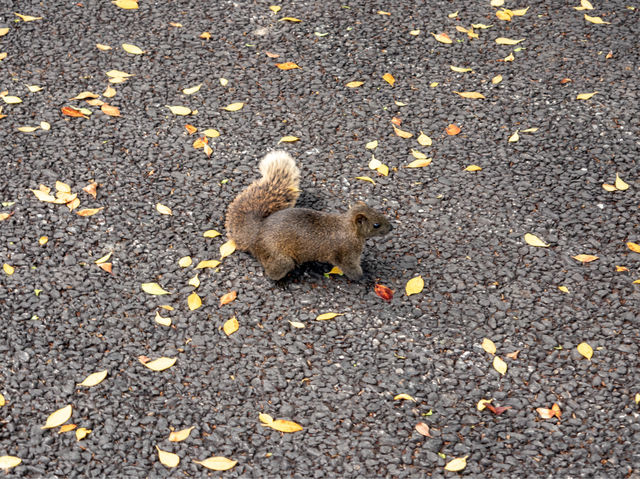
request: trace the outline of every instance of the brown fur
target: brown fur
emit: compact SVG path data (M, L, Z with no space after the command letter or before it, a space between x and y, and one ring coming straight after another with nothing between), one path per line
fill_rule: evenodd
M267 159L274 154L289 156L282 152L274 152L267 155L260 165L261 172L270 171L270 175L254 182L230 204L227 214L227 230L239 249L250 251L262 264L270 279L279 280L299 264L310 261L327 262L339 267L350 279L359 279L362 275L360 260L366 238L387 234L393 228L385 217L362 202L342 214L327 213L304 208L291 208L297 199L299 171L293 161L280 161L281 168L270 168Z

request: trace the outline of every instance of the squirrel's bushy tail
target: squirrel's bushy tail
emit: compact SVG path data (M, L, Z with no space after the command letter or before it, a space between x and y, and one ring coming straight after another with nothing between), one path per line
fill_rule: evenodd
M274 151L267 154L259 163L259 170L262 174L262 178L253 182L249 187L239 194L227 209L226 226L227 234L236 244L238 250L248 250L255 242L255 238L260 229L260 224L264 218L277 211L294 206L299 195L299 180L300 172L293 158L287 153L283 151Z

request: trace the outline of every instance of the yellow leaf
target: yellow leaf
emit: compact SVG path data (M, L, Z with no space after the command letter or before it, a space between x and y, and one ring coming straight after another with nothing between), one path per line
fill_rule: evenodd
M380 174L384 176L388 176L389 170L388 166L384 164L380 164L376 169L378 172Z
M199 91L202 85L202 83L192 87L183 89L182 92L186 95L190 95L195 93Z
M302 426L292 421L281 419L277 419L272 422L263 424L273 429L278 431L287 433L291 433L303 430Z
M212 268L214 268L220 265L220 261L216 260L204 260L199 262L195 269Z
M456 18L458 15L459 11L454 11L456 12L453 12L447 15L449 19L450 18Z
M339 313L327 312L329 313L324 313L317 316L316 319L317 320L329 320L335 318L335 317L343 315L343 313Z
M202 301L198 294L194 292L188 296L188 301L187 299L189 309L193 311L201 307L202 305Z
M113 87L109 86L108 86L103 93L103 96L107 98L111 98L115 96L117 92L116 91Z
M467 456L460 458L456 458L447 463L444 467L445 470L452 472L457 472L463 470L466 466L467 465L466 460L469 456Z
M75 432L76 440L79 441L85 438L88 434L92 432L92 430L83 427L79 427Z
M204 232L203 235L206 238L214 238L221 235L218 231L214 230L208 230Z
M178 358L160 357L158 359L144 363L143 362L144 366L154 371L159 372L167 369L173 366Z
M306 327L304 323L293 321L289 321L292 327L296 328L301 329Z
M142 49L137 46L130 44L124 43L121 45L124 51L131 54L139 55L145 53Z
M508 56L503 59L504 62L510 62L515 60L515 57L512 51Z
M234 333L239 329L239 323L236 317L234 316L225 322L223 326L223 330L227 336L229 336Z
M79 386L92 387L97 385L101 383L106 377L108 373L108 370L104 370L102 371L96 372L89 375L80 383L78 384Z
M15 269L14 267L6 263L3 264L3 269L6 274L10 276L11 275L14 273Z
M359 87L365 83L362 81L352 81L348 83L345 86L349 88L355 88Z
M301 139L295 136L285 136L281 138L278 143L287 142L295 142Z
M163 326L170 327L172 322L170 318L166 317L162 317L159 312L156 312L155 319L154 317L155 322Z
M49 194L49 193L42 190L41 189L35 190L31 190L37 198L41 201L50 203L54 203L56 202L56 198Z
M378 142L379 141L375 140L369 142L365 145L366 150L367 149L368 149L372 150L378 147Z
M493 85L494 84L499 84L503 79L502 75L497 75L493 77L491 81Z
M410 35L415 36L419 35L421 31L422 30L416 29L418 30L411 30L409 33Z
M192 263L192 258L189 256L183 256L185 257L181 257L178 262L178 265L183 268L190 266Z
M632 284L640 284L640 279L633 281Z
M511 19L513 15L512 11L507 9L503 9L496 11L496 16L501 20L507 21L511 21Z
M604 21L601 17L594 16L590 16L586 14L584 14L584 19L589 22L596 24L610 24L610 22L608 22Z
M30 126L22 126L17 128L17 130L21 132L31 132L35 131L40 127L34 126L36 127Z
M509 137L508 142L518 142L520 138L519 136L519 132L517 129L516 132L515 132Z
M427 158L427 156L423 153L417 150L413 149L411 149L411 153L413 157L419 160L423 160Z
M21 464L22 460L18 457L14 456L4 455L5 456L0 456L0 469L2 469L6 471Z
M409 400L415 402L417 402L413 397L408 394L404 393L402 393L397 395L392 399L397 400Z
M418 159L413 161L407 165L407 168L417 168L429 166L431 164L432 160L431 158L428 158L424 159Z
M618 173L616 173L616 177L615 184L616 189L620 190L621 191L627 190L629 187L630 186L619 177Z
M614 185L608 184L604 183L606 184L602 184L602 186L606 191L610 192L617 191L617 189Z
M224 457L210 457L202 461L194 460L195 463L203 466L207 468L212 470L221 471L228 470L234 467L237 463L237 461L231 460Z
M280 69L285 71L287 70L298 69L302 68L300 66L293 62L286 62L282 63L276 63L275 66Z
M578 7L574 7L575 10L592 10L593 8L592 4L588 1L590 0L581 0L581 5Z
M432 144L432 139L421 131L419 136L417 138L418 143L423 146L431 146Z
M569 293L569 289L565 286L559 286L558 289L563 292L565 293Z
M0 37L1 37L7 34L10 30L8 27L1 27L0 30Z
M629 249L634 252L639 253L640 253L640 244L635 243L631 242L627 242L626 244Z
M17 104L22 102L22 101L19 97L15 96L3 96L2 98L5 103L10 104Z
M470 25L474 28L479 29L487 29L492 27L492 25L487 25L479 23L480 24L474 24Z
M190 108L183 106L177 106L165 105L166 107L170 109L171 112L175 115L183 116L188 115L192 113L192 111Z
M640 404L640 393L636 393L634 400L636 404Z
M375 181L371 178L367 176L357 176L359 177L355 177L355 179L359 179L360 180L369 182L375 185Z
M402 102L394 100L394 104L397 106L402 107L407 106L407 103Z
M273 6L269 6L269 9L275 13L279 12L281 9L281 7L276 5L271 5Z
M540 129L537 127L531 127L533 128L523 129L525 130L520 130L520 133L533 133L538 131Z
M372 154L372 158L369 163L368 166L370 169L375 170L382 165L381 161L376 159Z
M475 99L485 99L484 95L478 92L467 91L461 92L453 91L453 93L457 94L462 97L464 98Z
M476 406L478 411L483 411L485 408L486 410L486 405L491 403L494 400L492 399L488 400L486 399L482 399L478 401L477 406Z
M325 274L329 275L334 274L339 275L343 275L343 271L338 267L337 266L333 266L331 270L327 273Z
M490 3L491 6L496 7L502 7L504 4L504 0L491 0Z
M0 407L4 406L6 403L4 396L0 393Z
M484 338L482 343L481 345L483 349L484 350L488 353L492 355L495 355L497 349L493 341L487 338Z
M183 441L188 438L191 432L194 428L196 426L193 426L188 428L177 431L172 431L169 436L168 440L171 442L179 442Z
M595 92L591 93L582 93L577 95L576 99L579 100L587 100L591 98L599 92Z
M581 342L577 347L578 352L583 356L588 359L590 360L593 355L593 350L591 346L585 342Z
M223 259L228 256L232 254L235 251L236 247L234 240L230 240L220 246L220 251L221 259Z
M424 285L424 280L420 275L411 279L407 282L405 287L406 295L408 296L422 292Z
M451 44L452 42L451 38L449 37L447 33L441 33L437 34L431 33L438 42L446 44Z
M616 271L619 272L627 272L630 270L627 267L623 266L616 266Z
M157 449L160 462L167 467L172 468L178 466L180 461L180 457L176 454L162 450L156 445L156 449Z
M515 45L525 40L526 39L521 39L517 40L511 39L504 37L500 37L495 39L495 42L500 45Z
M395 81L395 79L392 74L388 73L385 73L382 78L388 83L392 86L394 85Z
M402 130L393 125L393 128L396 135L402 138L407 139L412 137L413 135L412 133L405 131Z
M38 243L42 246L48 242L48 238L47 236L43 236L39 238Z
M235 102L237 103L233 103L221 108L227 111L233 112L238 111L243 108L244 104L243 102Z
M170 208L160 203L157 203L156 205L156 209L160 214L167 215L172 215L172 212Z
M464 169L467 171L473 172L482 170L482 167L481 167L477 165L473 164L468 166Z
M572 257L573 258L580 262L585 263L591 262L596 260L600 258L599 257L592 255L582 254L577 255Z
M17 13L14 14L17 16L25 22L33 21L37 20L41 20L43 17L36 17L28 15L24 15Z
M506 373L507 369L507 364L498 356L494 356L493 362L493 366L496 371L503 375Z
M121 71L115 70L111 70L107 72L106 71L106 75L112 78L127 78L132 76L134 75Z
M452 65L450 65L450 69L455 72L462 73L468 72L472 72L473 70L470 68L457 67Z
M137 1L131 0L116 0L112 2L112 3L120 8L130 10L138 9L138 5Z
M162 288L159 284L154 282L155 283L143 283L141 286L142 290L148 294L155 295L159 295L170 294L170 293Z
M532 246L541 247L549 247L550 245L546 243L538 237L530 233L526 233L524 236L524 239L526 243Z
M112 47L108 45L98 43L96 46L99 50L103 51L107 51L112 49Z
M511 10L511 15L516 16L524 16L527 12L530 7L525 7L527 8L521 9Z
M220 136L220 132L218 130L214 129L207 129L202 132L205 136L212 138L215 138Z
M51 128L51 124L45 121L41 121L39 126L40 126L41 129L45 131L49 131Z
M287 21L297 23L297 22L301 22L301 20L297 18L291 17L284 17L278 20L281 21Z
M260 413L259 416L259 420L266 425L268 425L274 422L274 421L273 417L268 414L264 413Z
M41 429L46 429L58 427L68 421L72 414L72 405L67 405L67 406L56 411L49 415L44 426L41 427Z

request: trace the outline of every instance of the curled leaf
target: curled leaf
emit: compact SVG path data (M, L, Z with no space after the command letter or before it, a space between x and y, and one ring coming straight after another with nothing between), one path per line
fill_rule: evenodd
M616 173L615 188L618 190L623 191L627 190L630 186L625 182L621 179L618 173Z
M404 393L402 393L397 395L392 399L397 400L409 400L415 402L417 401L414 398L408 394Z
M232 112L238 111L243 108L244 104L243 102L237 102L227 105L226 107L222 107L224 110Z
M220 265L220 261L216 260L204 260L199 262L195 269L214 268Z

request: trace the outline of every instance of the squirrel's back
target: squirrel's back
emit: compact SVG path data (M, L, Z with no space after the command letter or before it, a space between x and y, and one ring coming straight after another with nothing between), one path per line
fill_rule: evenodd
M259 163L259 170L263 177L253 182L250 186L238 195L228 208L226 219L226 228L228 236L236 242L236 247L241 250L248 250L254 245L256 236L259 232L262 221L274 212L294 206L299 195L299 182L300 172L293 158L287 153L283 151L274 151L267 154Z

